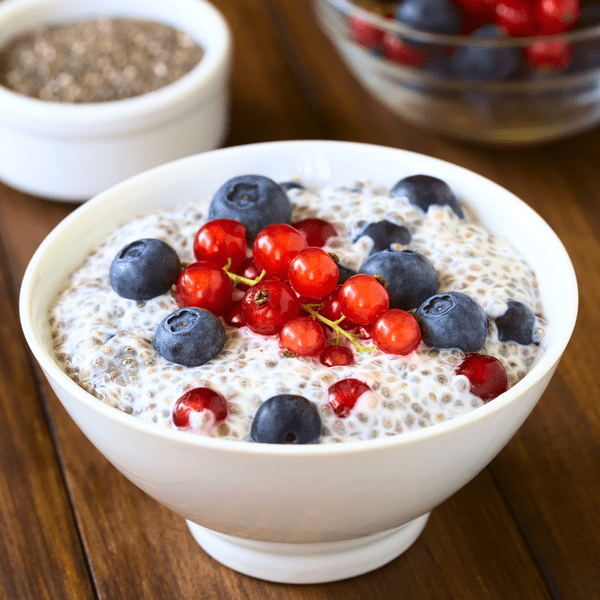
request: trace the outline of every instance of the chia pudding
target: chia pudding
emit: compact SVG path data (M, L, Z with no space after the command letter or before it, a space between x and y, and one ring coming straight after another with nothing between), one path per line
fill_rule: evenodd
M431 348L423 342L407 356L353 350L355 364L327 367L316 357L287 356L276 337L256 334L247 327L225 327L226 341L221 353L199 367L187 367L170 362L154 349L153 335L160 322L178 308L169 292L142 302L121 297L110 287L109 272L113 259L124 246L141 238L158 238L175 249L182 263L194 263L193 240L200 226L208 220L209 201L193 201L164 212L138 217L114 230L73 274L49 312L55 360L78 385L105 403L156 425L176 429L171 416L177 399L192 388L207 387L219 392L227 399L229 413L225 421L215 424L201 412L185 429L215 438L250 441L250 427L257 410L268 398L283 394L302 395L317 406L322 423L319 443L348 442L396 435L425 428L471 412L485 403L471 392L469 379L456 371L466 354L458 348ZM337 256L341 265L357 272L374 247L372 238L358 235L370 223L383 220L406 227L411 234L408 243L389 248L393 251L412 250L424 255L436 269L440 292L457 291L472 297L488 316L488 332L484 344L477 352L497 358L505 368L509 388L525 376L543 351L544 319L535 274L511 244L480 225L467 199L459 198L464 218L460 218L450 206L430 206L426 212L403 197L390 198L390 190L372 182L346 183L316 187L306 184L285 187L292 206L292 224L313 217L332 223L339 235L329 238L322 249ZM504 315L511 300L524 304L535 316L531 344L499 340L496 318ZM371 389L359 397L352 411L342 418L334 412L328 398L329 386L345 378L359 379ZM360 339L362 346L374 345L371 339Z

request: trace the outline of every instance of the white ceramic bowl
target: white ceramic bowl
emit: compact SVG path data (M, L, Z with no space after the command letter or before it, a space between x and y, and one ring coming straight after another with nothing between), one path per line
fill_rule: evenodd
M44 197L66 201L82 201L131 176L163 163L218 147L224 139L228 126L228 79L231 61L231 35L227 24L218 10L205 0L87 0L81 3L74 0L4 0L0 5L0 47L15 35L40 25L101 16L134 17L162 22L190 33L206 52L199 64L182 78L160 89L137 97L101 103L75 104L37 100L0 86L0 179L19 190Z
M205 550L225 564L244 573L270 580L298 583L327 581L348 577L374 569L401 554L419 535L430 511L468 482L494 458L529 415L549 382L573 330L577 309L577 285L571 262L556 235L532 209L503 188L467 170L436 159L397 149L345 142L297 141L267 143L217 150L164 165L111 188L78 208L47 237L31 260L22 283L20 309L23 331L35 356L64 406L89 439L124 475L150 495L188 520L193 533ZM149 424L104 404L74 383L53 361L47 311L71 271L116 226L125 219L173 205L179 199L209 200L218 187L230 177L246 173L261 173L281 182L297 174L311 181L350 183L365 178L390 186L403 176L418 173L432 174L446 180L460 197L473 202L484 225L513 242L536 271L548 326L543 357L522 381L493 401L464 416L425 429L388 438L342 444L284 446L212 439Z

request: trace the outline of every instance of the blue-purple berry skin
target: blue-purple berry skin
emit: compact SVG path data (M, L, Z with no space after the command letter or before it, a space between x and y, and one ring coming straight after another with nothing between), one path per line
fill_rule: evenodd
M444 181L436 177L423 174L418 174L406 177L400 180L391 188L390 193L391 197L406 197L410 203L416 206L426 213L428 212L430 206L449 206L460 219L465 217L459 202L450 186Z
M261 229L268 225L276 223L291 223L292 210L291 203L284 189L274 181L264 176L251 174L238 176L228 180L216 192L209 207L209 219L226 218L233 219L241 222L246 226L248 242L252 242Z
M507 342L512 341L522 345L529 345L534 343L533 335L535 324L535 315L526 305L518 301L511 299L507 301L507 309L504 314L496 318L495 321L498 333L498 339L503 342Z
M390 298L390 308L397 308L407 311L419 307L423 301L437 293L439 286L439 281L436 270L430 261L423 255L414 251L404 250L399 252L389 251L383 251L369 256L360 267L359 272L382 277L386 283L386 289Z
M462 14L459 8L449 0L402 0L398 5L395 14L396 20L400 23L417 30L435 33L447 34L451 35L460 33Z
M125 298L139 301L148 300L165 293L169 291L181 271L181 263L176 251L169 245L162 241L154 238L143 238L130 243L120 250L111 264L109 275L111 286L116 293Z
M185 307L177 310L165 317L156 328L153 342L155 350L162 356L171 362L189 367L193 367L203 365L221 352L226 340L225 328L219 318L207 310L195 307Z
M434 348L457 348L466 353L479 351L485 342L488 332L488 318L481 306L471 297L461 292L451 291L437 294L423 302L414 315L421 329L423 343Z
M411 239L411 235L409 231L405 226L383 219L368 224L354 237L353 242L355 242L363 236L367 236L373 241L373 245L370 254L374 254L381 251L392 249L393 244L407 245Z
M318 442L321 434L322 422L316 405L302 396L290 394L280 394L270 398L260 405L253 418L250 429L250 439L257 443L284 444L313 444Z

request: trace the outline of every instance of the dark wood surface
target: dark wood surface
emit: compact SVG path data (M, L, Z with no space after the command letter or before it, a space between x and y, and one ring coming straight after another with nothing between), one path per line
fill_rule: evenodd
M580 312L575 333L552 382L531 416L490 466L433 512L424 533L404 555L377 571L349 580L326 585L291 586L268 583L235 573L213 560L194 542L183 520L130 484L91 445L67 415L36 367L22 337L16 309L20 282L29 259L45 235L75 207L30 196L0 184L0 456L0 598L9 600L132 599L237 599L360 600L367 598L419 600L447 599L592 600L600 597L600 317L600 129L543 148L491 149L445 139L407 125L389 113L356 83L316 24L310 5L304 0L214 0L231 24L235 42L229 146L259 141L309 138L350 140L382 144L422 152L474 170L511 190L541 214L562 239L575 265L580 287Z

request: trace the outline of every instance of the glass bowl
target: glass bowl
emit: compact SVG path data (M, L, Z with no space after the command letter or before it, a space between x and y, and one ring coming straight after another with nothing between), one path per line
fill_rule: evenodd
M447 35L417 31L344 0L315 0L314 5L321 26L358 80L378 99L401 118L415 125L464 140L494 145L539 143L558 139L591 129L600 122L600 25L584 27L561 34L531 38L478 38L466 35ZM475 53L485 53L488 64L497 65L484 74L468 63ZM552 48L560 50L557 64L549 64L539 55ZM510 74L501 73L508 62L511 66Z

